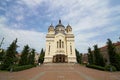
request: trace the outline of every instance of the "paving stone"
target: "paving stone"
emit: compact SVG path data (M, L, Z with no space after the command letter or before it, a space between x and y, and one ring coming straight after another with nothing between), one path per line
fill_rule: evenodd
M13 73L7 72L5 72L1 71L0 74L0 80L120 80L120 72L111 72L101 71L89 68L87 68L84 66L83 66L76 64L63 63L55 64L51 63L49 64L45 64L37 67L22 71L16 72L11 72Z

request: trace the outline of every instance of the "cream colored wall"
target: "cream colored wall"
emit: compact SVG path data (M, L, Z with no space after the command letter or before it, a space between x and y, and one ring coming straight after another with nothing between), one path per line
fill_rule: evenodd
M66 46L65 35L64 35L60 33L58 33L55 37L55 55L58 54L65 54L66 56ZM57 49L57 41L59 41L60 40L64 42L64 48L59 48L59 45Z
M46 45L45 58L44 62L47 63L48 62L52 62L53 56L57 54L64 54L68 56L68 62L74 62L75 64L76 60L75 48L74 41L74 37L71 32L69 33L73 36L71 37L65 37L67 36L61 33L59 33L51 37L46 37ZM57 41L60 41L58 40L64 41L64 48L57 48ZM46 35L50 35L49 36L54 34L54 32L50 32ZM71 55L70 44L72 47L72 53ZM49 50L49 44L50 46L50 53ZM69 34L68 32L67 34ZM63 52L60 52L61 51Z
M68 62L76 62L76 56L75 51L74 38L67 38L67 50L68 58ZM72 55L71 52L70 45L72 48Z
M49 31L48 34L55 34L55 31Z
M54 39L55 38L46 38L46 46L45 57L45 61L43 62L52 62L52 58L55 52L55 48L54 44L55 46ZM50 53L49 50L49 44L50 46Z

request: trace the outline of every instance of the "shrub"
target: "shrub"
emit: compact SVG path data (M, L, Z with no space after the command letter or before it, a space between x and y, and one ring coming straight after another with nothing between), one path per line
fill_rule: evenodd
M35 65L25 65L23 66L15 66L13 67L13 71L19 71L29 69L33 67L35 67Z
M115 66L110 65L106 65L105 68L106 71L116 71L117 70Z
M105 71L104 70L106 69L104 67L93 65L86 65L86 67L96 69Z
M1 64L0 67L0 71L2 67L2 66Z

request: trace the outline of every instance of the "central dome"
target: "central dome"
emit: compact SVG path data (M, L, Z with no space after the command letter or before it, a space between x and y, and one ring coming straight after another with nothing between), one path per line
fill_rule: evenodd
M59 24L55 26L58 27L64 27L65 28L63 24L62 26L61 20L59 20Z
M59 22L59 23L60 24L56 25L55 29L55 33L65 33L65 29L64 24L63 26L60 19Z

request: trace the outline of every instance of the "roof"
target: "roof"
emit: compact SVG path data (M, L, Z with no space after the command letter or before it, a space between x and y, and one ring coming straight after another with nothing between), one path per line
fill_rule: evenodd
M72 27L68 24L66 28L70 28Z
M119 46L120 44L120 42L116 42L118 43L113 43L115 46Z
M53 27L54 29L54 26L52 24L48 27Z
M59 20L59 23L55 26L58 27L64 27L65 28L63 24L62 25L61 20Z
M117 42L112 44L115 46L119 46L120 44L120 42ZM104 46L99 49L106 49L107 47L107 45Z

